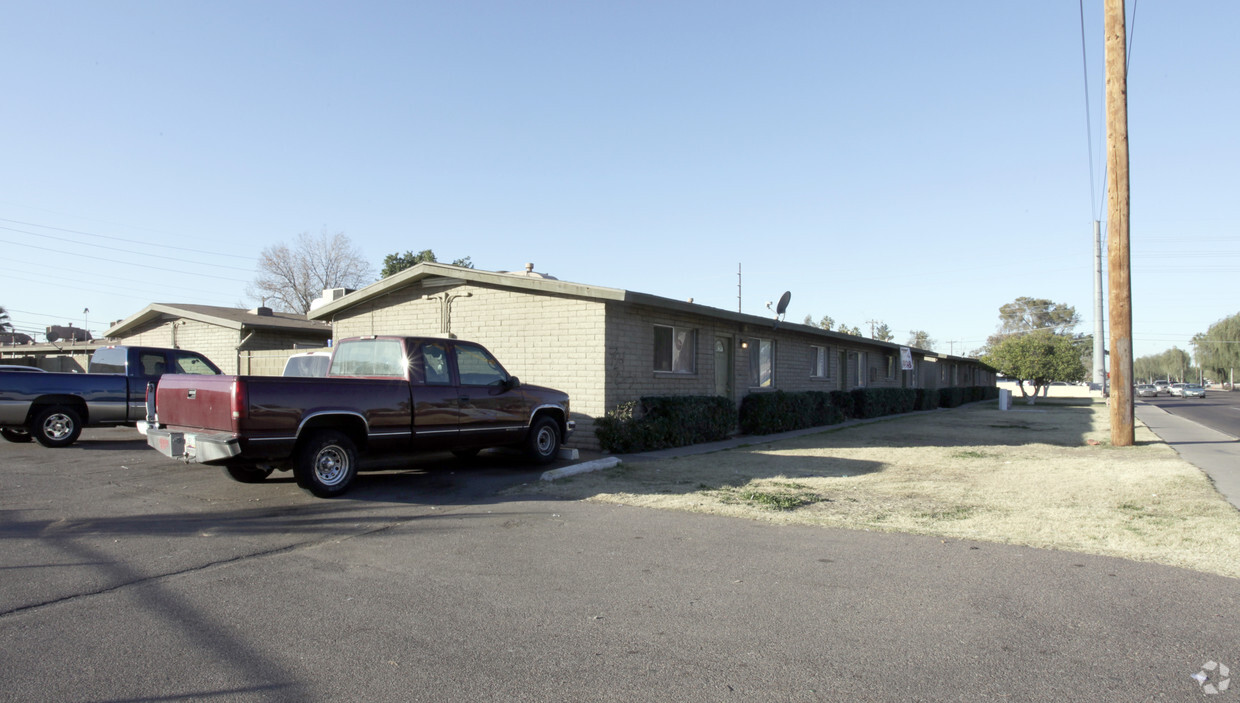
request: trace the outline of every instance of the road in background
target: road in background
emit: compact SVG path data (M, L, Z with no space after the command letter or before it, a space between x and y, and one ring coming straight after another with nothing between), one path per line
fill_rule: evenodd
M1207 389L1205 398L1182 398L1170 396L1147 397L1138 400L1158 407L1167 412L1184 418L1236 438L1240 438L1240 393L1226 391Z

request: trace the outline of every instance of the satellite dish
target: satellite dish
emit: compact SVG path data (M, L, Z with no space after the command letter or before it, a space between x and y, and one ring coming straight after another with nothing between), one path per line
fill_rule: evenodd
M786 291L779 300L776 310L777 315L784 315L787 309L791 296L790 291Z
M790 291L786 291L780 298L776 308L776 317L774 325L774 329L778 329L779 324L781 320L781 316L785 315L791 296Z

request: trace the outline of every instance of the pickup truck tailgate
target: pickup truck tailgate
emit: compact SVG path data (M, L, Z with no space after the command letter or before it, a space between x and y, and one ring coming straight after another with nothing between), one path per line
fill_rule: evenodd
M169 374L163 376L157 385L156 398L156 411L162 423L171 420L176 426L220 431L235 431L236 423L233 414L233 397L237 376L222 376Z

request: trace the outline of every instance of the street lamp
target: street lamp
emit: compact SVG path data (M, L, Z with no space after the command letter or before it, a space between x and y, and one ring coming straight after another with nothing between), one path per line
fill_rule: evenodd
M84 330L85 334L83 342L88 340L90 334L89 331L88 316L90 311L88 307L83 309L84 321Z

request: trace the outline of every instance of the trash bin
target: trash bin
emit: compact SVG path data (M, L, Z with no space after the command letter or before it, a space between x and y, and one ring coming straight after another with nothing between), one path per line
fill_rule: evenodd
M1005 411L1010 410L1012 394L1010 390L1006 389L999 389L999 409Z

